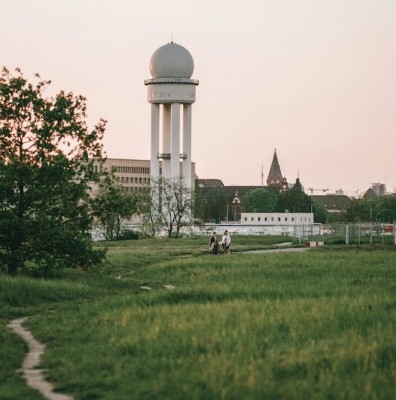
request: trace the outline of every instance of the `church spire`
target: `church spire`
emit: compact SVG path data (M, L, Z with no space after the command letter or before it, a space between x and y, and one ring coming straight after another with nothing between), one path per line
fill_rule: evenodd
M276 152L276 149L274 149L274 154L272 162L269 173L267 179L267 186L270 187L274 187L281 188L282 186L282 182L283 178L280 167Z

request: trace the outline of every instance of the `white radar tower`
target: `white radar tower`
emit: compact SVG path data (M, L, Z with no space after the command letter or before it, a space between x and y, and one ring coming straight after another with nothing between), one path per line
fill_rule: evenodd
M153 54L150 61L150 70L152 78L144 81L148 88L148 101L151 105L151 156L150 171L151 177L155 179L161 177L170 179L178 177L182 178L186 187L192 189L194 185L192 176L191 161L191 121L192 117L191 106L195 101L195 87L199 84L198 80L191 79L194 68L193 58L187 49L175 43L171 42L158 48ZM162 174L160 174L160 160L162 165Z

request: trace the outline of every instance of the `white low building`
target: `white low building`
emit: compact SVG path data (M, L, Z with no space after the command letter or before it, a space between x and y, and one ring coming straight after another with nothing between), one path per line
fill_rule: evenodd
M306 237L320 234L321 230L321 223L314 223L314 213L241 213L241 219L239 224L229 224L228 228L230 232L237 234L282 235L294 237ZM219 226L221 230L224 226Z
M286 212L288 213L241 213L241 225L263 225L267 226L276 225L284 226L305 225L310 225L314 223L314 213L292 213Z

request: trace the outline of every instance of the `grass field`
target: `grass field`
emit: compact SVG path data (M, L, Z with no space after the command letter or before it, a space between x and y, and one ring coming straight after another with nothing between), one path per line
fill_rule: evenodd
M1 348L0 399L41 399L38 394L26 387L17 372L26 350L24 343L6 328L7 321L19 316L31 315L25 324L48 347L41 364L47 375L59 391L73 395L77 399L360 399L394 399L396 391L396 247L352 247L313 249L302 253L244 254L244 250L269 247L275 244L267 237L247 238L234 238L234 255L213 257L206 254L207 238L171 240L151 240L111 243L107 245L109 265L101 272L63 271L51 279L10 278L0 275L0 303L2 308L0 332Z

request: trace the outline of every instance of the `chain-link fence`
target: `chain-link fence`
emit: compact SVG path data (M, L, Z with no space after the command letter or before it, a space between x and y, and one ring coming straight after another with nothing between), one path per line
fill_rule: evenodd
M331 244L348 244L352 245L371 244L396 244L396 225L392 224L372 223L339 223L335 224L330 224L322 225L320 229L320 233L315 235L308 235L304 238L296 237L294 239L299 241L303 240Z

